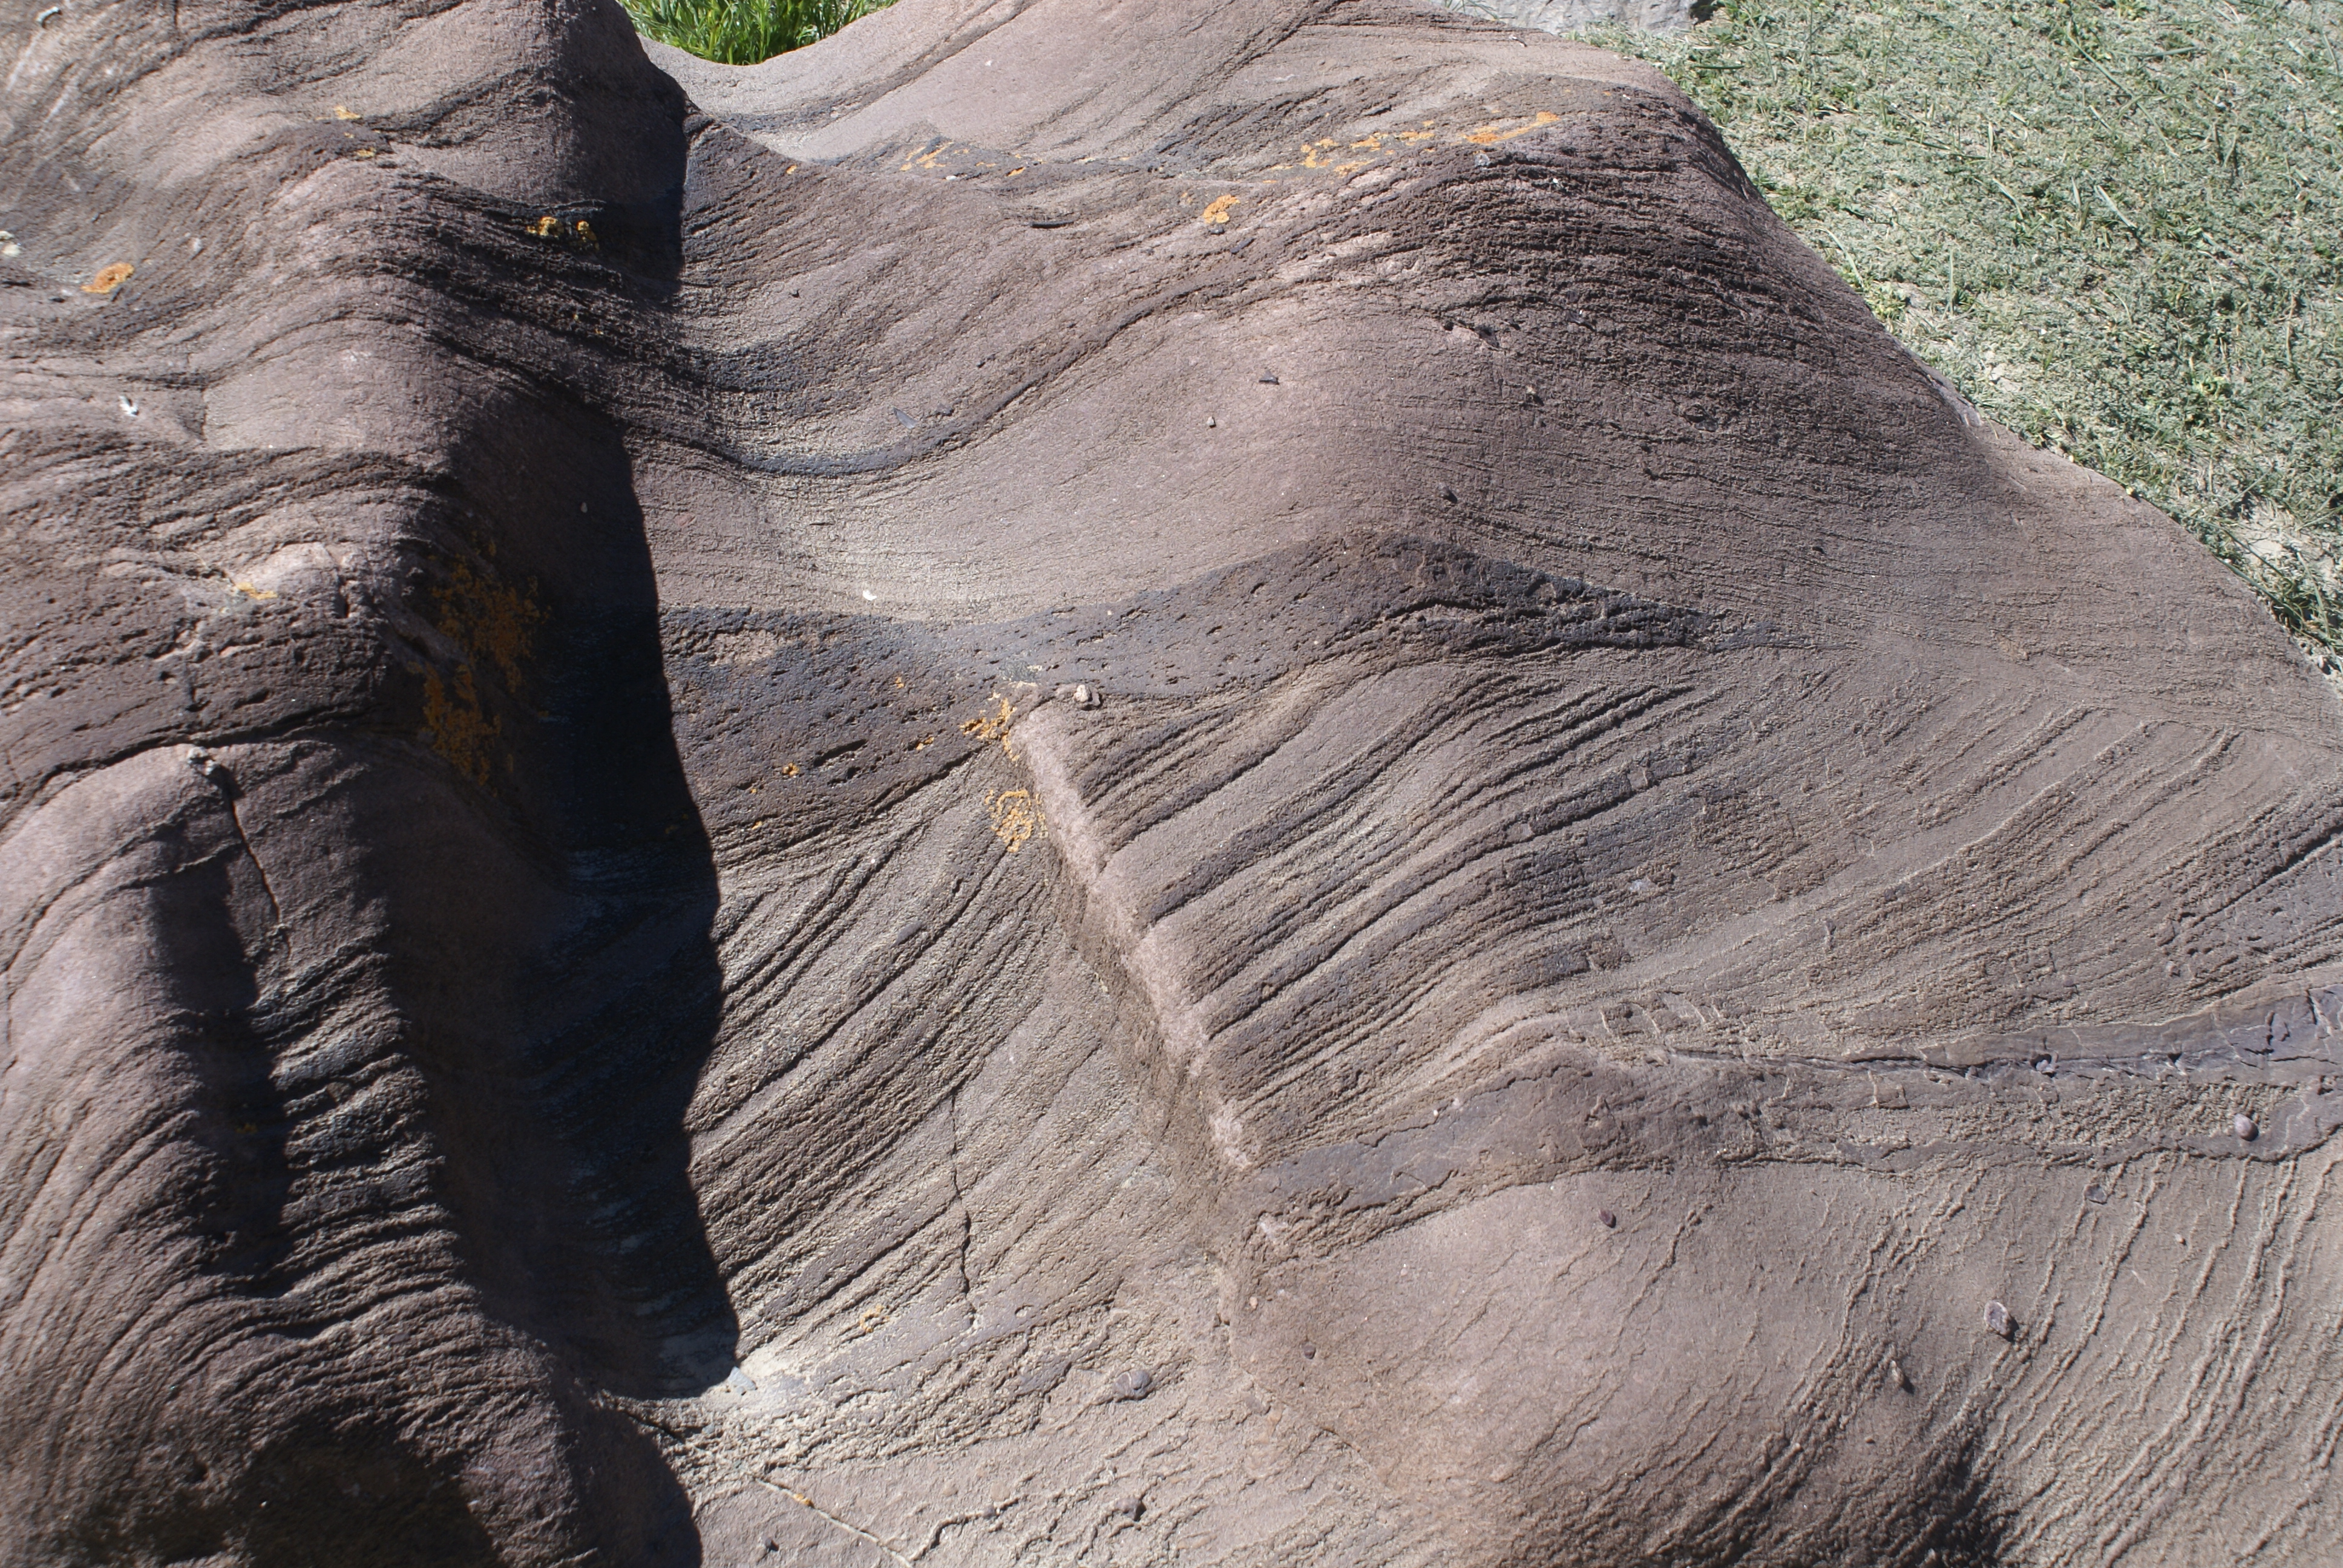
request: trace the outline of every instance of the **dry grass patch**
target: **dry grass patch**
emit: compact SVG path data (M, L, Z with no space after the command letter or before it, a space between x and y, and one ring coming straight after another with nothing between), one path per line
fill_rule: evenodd
M1834 264L1898 336L1996 420L2128 486L2177 518L2263 594L2282 621L2333 670L2343 662L2343 16L2333 3L2228 4L2219 0L1893 0L1855 6L1818 0L1729 0L1711 19L1674 37L1600 30L1596 41L1656 65L1689 91L1723 130L1775 209Z

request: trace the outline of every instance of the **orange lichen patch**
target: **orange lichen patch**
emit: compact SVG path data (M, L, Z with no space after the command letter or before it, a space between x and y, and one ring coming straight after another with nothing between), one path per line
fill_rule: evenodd
M521 683L535 629L545 615L525 594L458 561L453 564L447 584L438 589L434 626L458 646L465 659L450 672L427 671L425 678L425 737L434 750L475 784L486 788L498 756L499 720L487 710L475 674L475 665L494 665L509 690Z
M581 219L576 221L573 226L574 238L582 248L598 249L598 237L587 221Z
M994 694L999 706L997 712L982 714L960 726L960 732L985 743L999 743L1005 756L1014 760L1016 755L1010 744L1009 737L1014 719L1013 707L1009 699Z
M465 777L485 789L495 755L493 744L500 728L498 721L484 710L468 665L456 668L451 680L444 680L437 671L427 671L424 709L425 738L433 749Z
M1204 225L1226 224L1231 210L1239 202L1239 197L1232 194L1220 196L1206 206L1198 220Z
M559 220L552 215L545 215L526 226L528 233L538 238L553 238L558 236L560 229Z
M903 172L916 167L932 171L938 167L938 161L950 148L950 144L946 142L922 154L909 157L900 167Z
M345 106L337 106L333 112L335 118L343 121L355 121L361 117L359 114Z
M437 628L455 641L474 661L492 661L503 674L508 689L520 686L536 627L546 616L522 591L476 572L468 563L458 561L453 566L447 585L438 591L438 612L434 620Z
M1338 174L1347 175L1373 165L1374 159L1337 162L1338 149L1366 152L1386 158L1398 149L1393 144L1415 145L1434 140L1442 134L1433 120L1424 120L1421 129L1410 131L1377 131L1345 145L1332 137L1302 142L1302 160L1299 164L1282 163L1271 166L1267 173L1281 173L1295 168L1330 168ZM1535 127L1530 125L1508 133L1502 123L1467 134L1465 140L1478 140L1485 134L1497 140ZM1558 116L1547 115L1535 123L1542 124Z
M1015 853L1042 828L1042 819L1032 791L1024 788L997 792L987 797L986 804L992 831L1004 845L1008 853Z
M279 596L275 590L260 589L248 583L240 581L231 584L235 591L256 600L276 600Z
M1463 137L1465 142L1484 146L1493 146L1529 133L1546 125L1556 123L1561 116L1554 112L1541 110L1530 122L1507 129L1503 121L1475 128Z
M135 269L131 264L116 262L103 267L88 282L82 286L82 292L94 295L106 295L117 288L133 276Z
M798 765L793 763L784 763L779 771L782 777L796 777L799 775L800 769Z
M355 150L352 155L355 158L365 159L370 159L376 156L376 149L368 147Z

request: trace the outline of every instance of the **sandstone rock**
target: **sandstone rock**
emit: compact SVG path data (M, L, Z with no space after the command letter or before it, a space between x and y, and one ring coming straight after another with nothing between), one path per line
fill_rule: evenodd
M649 50L602 0L396 0L268 7L80 5L16 37L0 179L26 286L0 287L9 415L0 431L0 914L8 1052L0 1077L0 1559L11 1563L1138 1562L1621 1564L2319 1561L2342 1523L2331 1487L2334 1237L2343 713L2258 603L2164 517L1978 420L1767 212L1714 130L1658 75L1582 46L1397 0L905 0L812 49L738 71ZM2025 1345L1977 1333L1977 1302L2024 1281ZM2244 1097L2259 1136L2214 1136Z
M1601 24L1614 24L1656 32L1676 32L1693 25L1698 7L1694 0L1466 0L1456 8L1513 26L1564 35Z

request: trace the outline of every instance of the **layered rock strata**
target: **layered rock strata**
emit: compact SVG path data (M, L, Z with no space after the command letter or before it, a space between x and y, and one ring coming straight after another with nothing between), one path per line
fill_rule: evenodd
M1767 210L1713 128L1659 76L1584 47L1398 0L904 0L819 46L739 71L643 45L605 0L178 5L16 12L0 145L6 420L0 437L0 1561L30 1563L1418 1563L1754 1564L2318 1563L2338 1532L2336 1128L2343 1120L2343 712L2259 606L2161 514L1977 420Z

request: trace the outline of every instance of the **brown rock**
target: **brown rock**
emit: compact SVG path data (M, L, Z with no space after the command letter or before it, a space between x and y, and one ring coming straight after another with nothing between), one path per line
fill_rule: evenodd
M8 1053L0 1084L0 1561L404 1563L1092 1559L1278 1563L2064 1562L2100 1548L2312 1563L2343 1523L2298 1392L2323 1379L2339 943L2343 714L2258 603L2160 514L1977 421L1767 211L1713 129L1660 77L1587 48L1393 0L903 1L818 47L740 71L641 49L615 5L509 0L265 10L186 0L55 17L15 67L0 156L25 287L0 289L10 415L0 431L0 910ZM2075 1230L2066 1171L2142 1165L2139 1225ZM2129 1238L2253 1226L2261 1267L2210 1273ZM2015 1262L2046 1304L2020 1354L1975 1332ZM2253 1141L2203 1136L2238 1081L2282 1090ZM2221 1389L2184 1444L2133 1375ZM1891 1353L1921 1375L1891 1401L1868 1386ZM98 297L70 286L120 260L136 281Z

